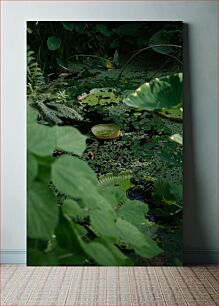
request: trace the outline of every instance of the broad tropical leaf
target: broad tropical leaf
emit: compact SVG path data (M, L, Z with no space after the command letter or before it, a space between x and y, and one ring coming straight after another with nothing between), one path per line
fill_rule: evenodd
M148 82L142 85L133 93L122 101L129 106L146 110L151 111L155 110L160 111L164 108L171 108L178 107L179 104L182 104L182 73L174 74L160 78L157 78L148 83Z
M147 258L151 258L160 254L161 250L156 243L156 242L149 238L141 232L133 225L125 220L119 219L117 221L117 228L119 232L119 234L122 240L130 245L130 247L134 249L136 253L143 257Z
M53 233L58 222L58 208L55 197L51 190L45 184L38 182L34 182L28 192L28 200L27 211L28 217L27 234L29 238L43 239L47 240L50 239Z
M57 146L58 148L67 152L73 153L77 155L81 156L86 148L86 141L87 137L86 137L79 132L76 128L68 126L64 126L66 127L57 127L56 130L57 142Z
M33 124L28 125L27 137L27 142L28 150L33 153L40 156L44 156L51 155L54 150L56 146L56 132L54 127L49 127L41 125L37 123Z

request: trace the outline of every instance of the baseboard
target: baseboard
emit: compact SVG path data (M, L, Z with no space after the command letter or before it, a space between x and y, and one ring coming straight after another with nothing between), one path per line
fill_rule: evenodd
M3 264L26 264L26 250L0 250L0 263Z
M184 257L184 265L188 265L213 264L218 264L218 250L186 250L185 249L183 259ZM0 250L0 263L3 264L25 264L26 262L26 250Z

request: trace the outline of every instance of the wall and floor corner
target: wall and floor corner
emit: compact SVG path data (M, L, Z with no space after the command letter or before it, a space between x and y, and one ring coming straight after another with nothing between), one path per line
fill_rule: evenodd
M185 105L184 152L184 241L185 263L199 264L204 263L217 263L218 242L217 169L217 110L218 96L217 89L218 67L217 50L218 46L217 25L217 1L193 1L189 2L181 1L128 1L124 6L124 1L111 2L87 1L79 2L73 1L64 3L59 2L3 1L1 23L2 35L2 56L1 60L2 90L2 109L1 113L2 131L2 188L1 211L1 263L26 263L26 257L26 122L26 96L25 85L26 77L25 70L26 20L179 20L185 22L185 52L184 56L185 78L185 86L184 101Z

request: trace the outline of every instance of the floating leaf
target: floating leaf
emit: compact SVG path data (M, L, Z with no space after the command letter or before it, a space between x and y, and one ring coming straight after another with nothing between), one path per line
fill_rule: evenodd
M183 140L181 135L179 134L175 134L171 136L170 139L181 145L183 144Z
M117 125L113 124L99 124L94 126L93 126L91 130L94 135L99 139L105 140L109 140L118 138L121 134L121 130L120 129Z
M180 103L177 107L171 108L164 108L158 113L161 115L167 118L178 121L182 121L183 119L183 111L182 106Z
M47 40L47 45L49 50L56 50L60 48L61 44L61 39L58 38L54 36L50 36Z

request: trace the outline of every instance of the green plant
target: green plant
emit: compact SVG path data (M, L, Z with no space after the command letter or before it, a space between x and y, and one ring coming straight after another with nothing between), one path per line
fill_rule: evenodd
M66 256L72 265L85 262L91 265L94 263L100 265L128 265L132 262L124 252L124 248L133 251L143 257L150 258L158 255L161 251L156 242L142 232L124 211L118 210L118 203L113 196L112 190L100 193L96 175L86 163L76 156L80 156L85 148L85 137L72 127L49 127L40 125L36 122L37 112L29 108L28 113L28 219L27 229L29 240L28 263L50 265L57 262L63 264ZM58 190L69 196L64 202L61 208L57 207L56 198L53 192L45 182L51 180ZM52 154L56 148L75 154L75 156L64 155L58 158L53 158ZM129 201L129 205L133 205L133 211L137 210L144 217L145 210L139 202ZM30 243L34 240L40 242L42 247L34 248ZM83 218L87 218L87 228L83 222Z
M99 177L99 186L104 189L105 188L109 186L117 186L123 191L127 191L132 185L130 181L130 180L132 177L132 172L130 171L124 171L119 173L116 175L111 174L113 173L108 173Z
M182 44L182 31L177 29L178 30L163 30L159 31L152 35L149 42L149 46L151 46L155 51L166 55L170 55L175 53L176 47L174 46L181 46Z
M29 85L29 89L39 88L41 86L45 84L45 78L43 73L41 69L38 64L34 55L34 51L27 49L27 84Z
M110 123L106 124L105 122L105 124L101 124L95 125L91 128L92 133L94 134L97 139L104 140L109 140L116 139L121 136L121 131L119 127L117 125Z
M34 90L28 95L28 100L29 104L35 107L39 112L40 117L41 117L45 124L63 124L63 120L69 119L78 122L84 120L78 109L72 106L67 106L68 100L68 96L65 91L65 90L52 93L48 90L44 93Z
M83 94L78 97L79 102L80 104L85 106L88 105L88 106L105 105L112 104L121 102L122 100L122 98L117 91L113 88L94 88L87 94Z
M28 106L34 106L28 112L28 151L27 155L28 177L28 265L116 265L141 265L180 264L182 220L182 111L182 74L175 72L182 71L181 58L181 23L171 22L150 23L145 22L28 22L27 34L28 44L34 52L34 61L42 70L47 82L37 87L34 82L28 84ZM118 136L113 139L97 139L96 132L92 127L105 127L102 134L106 134L105 125L119 126ZM133 91L144 107L138 107L140 103L130 106L121 101L132 100Z
M151 111L162 111L163 108L168 109L175 108L182 104L182 73L174 74L153 80L148 83L148 82L139 87L136 91L123 100L126 105Z

